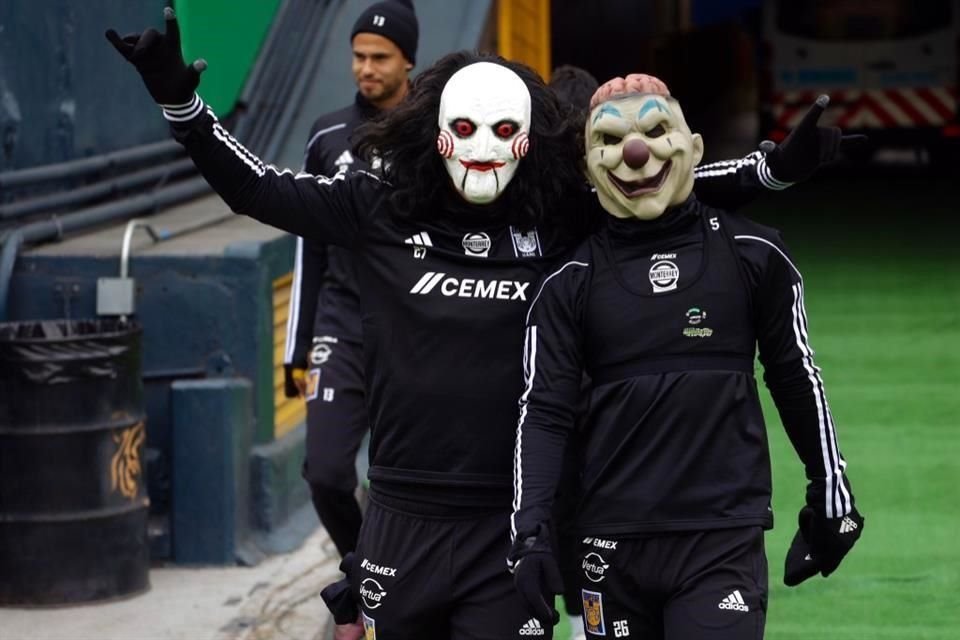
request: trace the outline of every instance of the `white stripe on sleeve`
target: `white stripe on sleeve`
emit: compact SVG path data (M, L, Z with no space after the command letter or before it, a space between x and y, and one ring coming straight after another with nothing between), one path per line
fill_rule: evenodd
M522 447L523 425L527 414L528 400L533 386L536 373L537 339L537 326L527 327L525 334L523 361L525 380L525 389L520 400L520 412L515 443L514 458L514 491L513 512L511 516L511 541L515 540L517 532L515 519L516 513L521 509L523 488L522 483Z
M820 446L825 480L824 511L827 518L840 517L849 513L852 508L851 498L842 478L846 465L840 454L833 420L827 402L825 390L819 368L814 362L813 357L814 353L809 343L807 319L804 302L802 276L797 268L777 245L764 238L748 235L736 235L735 240L749 240L763 243L775 250L787 263L796 275L799 281L792 285L793 302L792 307L792 324L795 342L801 354L802 362L810 384L817 411Z
M298 236L296 242L295 259L292 284L288 310L284 363L288 365L292 363L296 345L300 311L300 301L302 281L303 261L303 248L304 242L303 238Z

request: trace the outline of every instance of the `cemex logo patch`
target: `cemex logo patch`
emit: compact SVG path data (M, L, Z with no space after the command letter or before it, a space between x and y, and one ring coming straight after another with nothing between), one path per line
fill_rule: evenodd
M412 287L409 293L419 295L428 295L435 291L446 297L473 298L479 298L514 301L512 300L527 301L526 292L530 283L510 280L484 280L480 279L447 277L445 273L439 272L426 272Z
M592 546L598 548L612 550L616 550L618 541L607 540L598 538L587 537L583 539L583 544Z
M361 561L361 567L367 571L372 573L389 577L396 577L396 568L388 567L372 563L365 558Z

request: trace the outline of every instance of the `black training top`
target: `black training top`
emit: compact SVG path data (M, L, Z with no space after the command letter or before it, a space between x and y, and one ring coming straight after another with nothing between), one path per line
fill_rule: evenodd
M612 536L757 525L772 527L770 466L766 432L754 375L754 357L757 350L784 426L805 467L809 483L807 502L821 513L834 518L849 512L852 503L821 378L808 341L802 279L776 231L736 215L709 208L693 198L654 221L622 220L608 216L600 231L588 239L543 281L528 315L525 342L526 387L522 397L516 445L514 533L519 541L538 536L549 517L567 433L574 427L584 372L592 379L589 405L580 436L582 472L577 524L583 535Z
M392 187L367 170L342 173L329 177L280 170L265 164L235 140L196 96L192 104L164 110L176 134L210 184L233 210L314 241L354 250L358 272L368 407L371 427L369 480L378 492L459 509L509 506L512 483L512 457L517 419L517 398L523 386L521 361L524 318L536 284L580 239L553 226L525 229L513 228L495 204L479 207L466 205L452 189L442 208L409 219L394 214L386 198ZM729 180L727 191L738 195L761 185L762 157L755 154L713 176L718 181ZM599 208L591 195L576 185L571 190L571 206Z
M284 359L288 378L291 368L308 368L307 358L314 336L328 335L359 344L361 338L359 302L357 287L356 265L350 252L340 248L298 238ZM352 105L320 117L313 123L304 156L304 171L316 175L332 176L341 171L370 169L368 164L352 152L352 135L356 127L376 115L378 110L358 92ZM288 395L296 395L296 389L288 384Z

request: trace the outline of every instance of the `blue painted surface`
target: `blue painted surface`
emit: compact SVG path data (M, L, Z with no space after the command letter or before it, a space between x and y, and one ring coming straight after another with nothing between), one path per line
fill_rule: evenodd
M272 282L292 269L294 238L285 235L268 241L250 241L226 246L225 250L193 255L132 255L129 272L136 281L136 316L143 326L143 365L148 454L153 463L147 470L152 515L162 517L172 514L173 486L180 464L174 458L175 418L171 400L172 384L238 376L250 380L254 422L249 440L266 443L273 439L273 367ZM45 255L28 253L19 258L11 285L11 320L94 317L97 278L117 276L119 260L117 255ZM248 469L249 443L241 467ZM241 511L247 514L247 501L245 497Z
M247 528L245 504L249 479L246 462L251 432L251 385L247 380L233 379L178 381L171 385L173 436L172 518L173 558L178 563L207 564L232 564Z
M603 104L593 119L594 125L603 115L608 114L615 117L622 118L622 114L615 106L608 104Z
M637 117L639 119L643 117L648 111L654 108L661 112L670 113L669 109L657 99L649 99L642 107Z
M174 492L183 461L175 451L185 418L177 415L172 399L174 385L187 386L235 377L249 379L254 422L244 457L232 459L238 467L248 471L251 445L273 442L273 281L292 270L294 238L287 235L265 243L253 239L215 251L200 246L196 252L178 255L133 255L129 274L136 279L136 315L144 327L143 350L148 458L154 463L147 469L152 516L164 518L176 509ZM137 78L103 38L103 28L114 25L122 34L151 24L161 28L157 4L96 0L79 3L61 0L40 3L12 0L0 3L0 27L32 19L29 29L0 29L0 170L44 164L167 138L167 123L157 115L155 106ZM17 261L10 292L10 320L95 316L97 278L118 276L120 246L101 255L24 253ZM490 0L416 0L421 32L417 72L448 51L475 47L491 4ZM320 114L351 102L355 90L351 73L348 35L326 49L299 118L283 151L288 165L298 166L311 121ZM248 514L249 496L223 480L225 457L215 465L200 465L195 471L208 475L237 513ZM302 490L299 456L286 453L278 470L286 484ZM339 5L339 33L345 33L370 0L350 0ZM223 429L213 432L223 443L239 441L240 433ZM192 534L181 525L174 532L182 549ZM22 51L36 51L38 60L22 65ZM276 499L292 511L295 505L284 495ZM289 442L283 447L266 448L288 451L297 443ZM221 548L220 561L233 562Z
M813 87L846 86L858 84L859 72L854 68L822 68L818 69L784 70L780 72L781 83L786 87Z
M906 70L902 71L892 71L879 73L878 81L879 87L938 87L951 84L949 78L943 77L947 75L943 72L919 70Z
M692 0L691 5L692 23L698 27L710 26L710 25L739 20L747 10L759 10L762 0L725 0L721 2L714 0Z
M131 260L130 275L136 279L136 315L144 327L144 376L149 382L157 372L195 372L186 377L221 376L228 368L268 389L255 389L255 414L258 421L257 442L271 441L273 432L272 361L273 354L272 281L291 271L294 246L293 238L285 235L269 242L252 242L228 246L222 255L135 255ZM117 256L55 256L28 254L19 258L11 287L11 320L95 316L96 278L117 276L118 260ZM151 413L151 438L169 430L156 406ZM156 385L164 380L153 378Z
M123 2L116 0L42 0L4 0L0 5L0 170L18 169L83 157L167 138L168 127L162 119L143 116L157 111L140 80L104 38L105 28L114 27L121 33L152 26L162 28L161 2Z

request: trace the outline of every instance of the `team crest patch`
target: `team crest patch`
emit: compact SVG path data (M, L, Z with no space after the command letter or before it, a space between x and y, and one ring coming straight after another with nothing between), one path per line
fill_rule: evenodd
M653 265L649 271L649 280L652 286L654 293L668 292L676 289L679 278L679 270L676 264L668 260L660 260Z
M587 632L594 635L605 636L605 627L603 615L602 594L598 592L582 589L582 598L585 628Z
M480 232L470 233L465 235L462 241L462 245L464 249L465 255L476 257L488 257L489 252L492 245L491 239L487 233Z
M368 616L366 613L362 613L363 624L364 628L364 640L376 640L375 621L372 617Z
M510 230L514 251L516 257L527 257L542 256L541 247L536 229L528 231L523 231L511 226Z
M327 343L322 341L318 338L314 338L314 345L311 351L310 356L311 365L319 366L325 364L329 359L332 354L332 349Z

